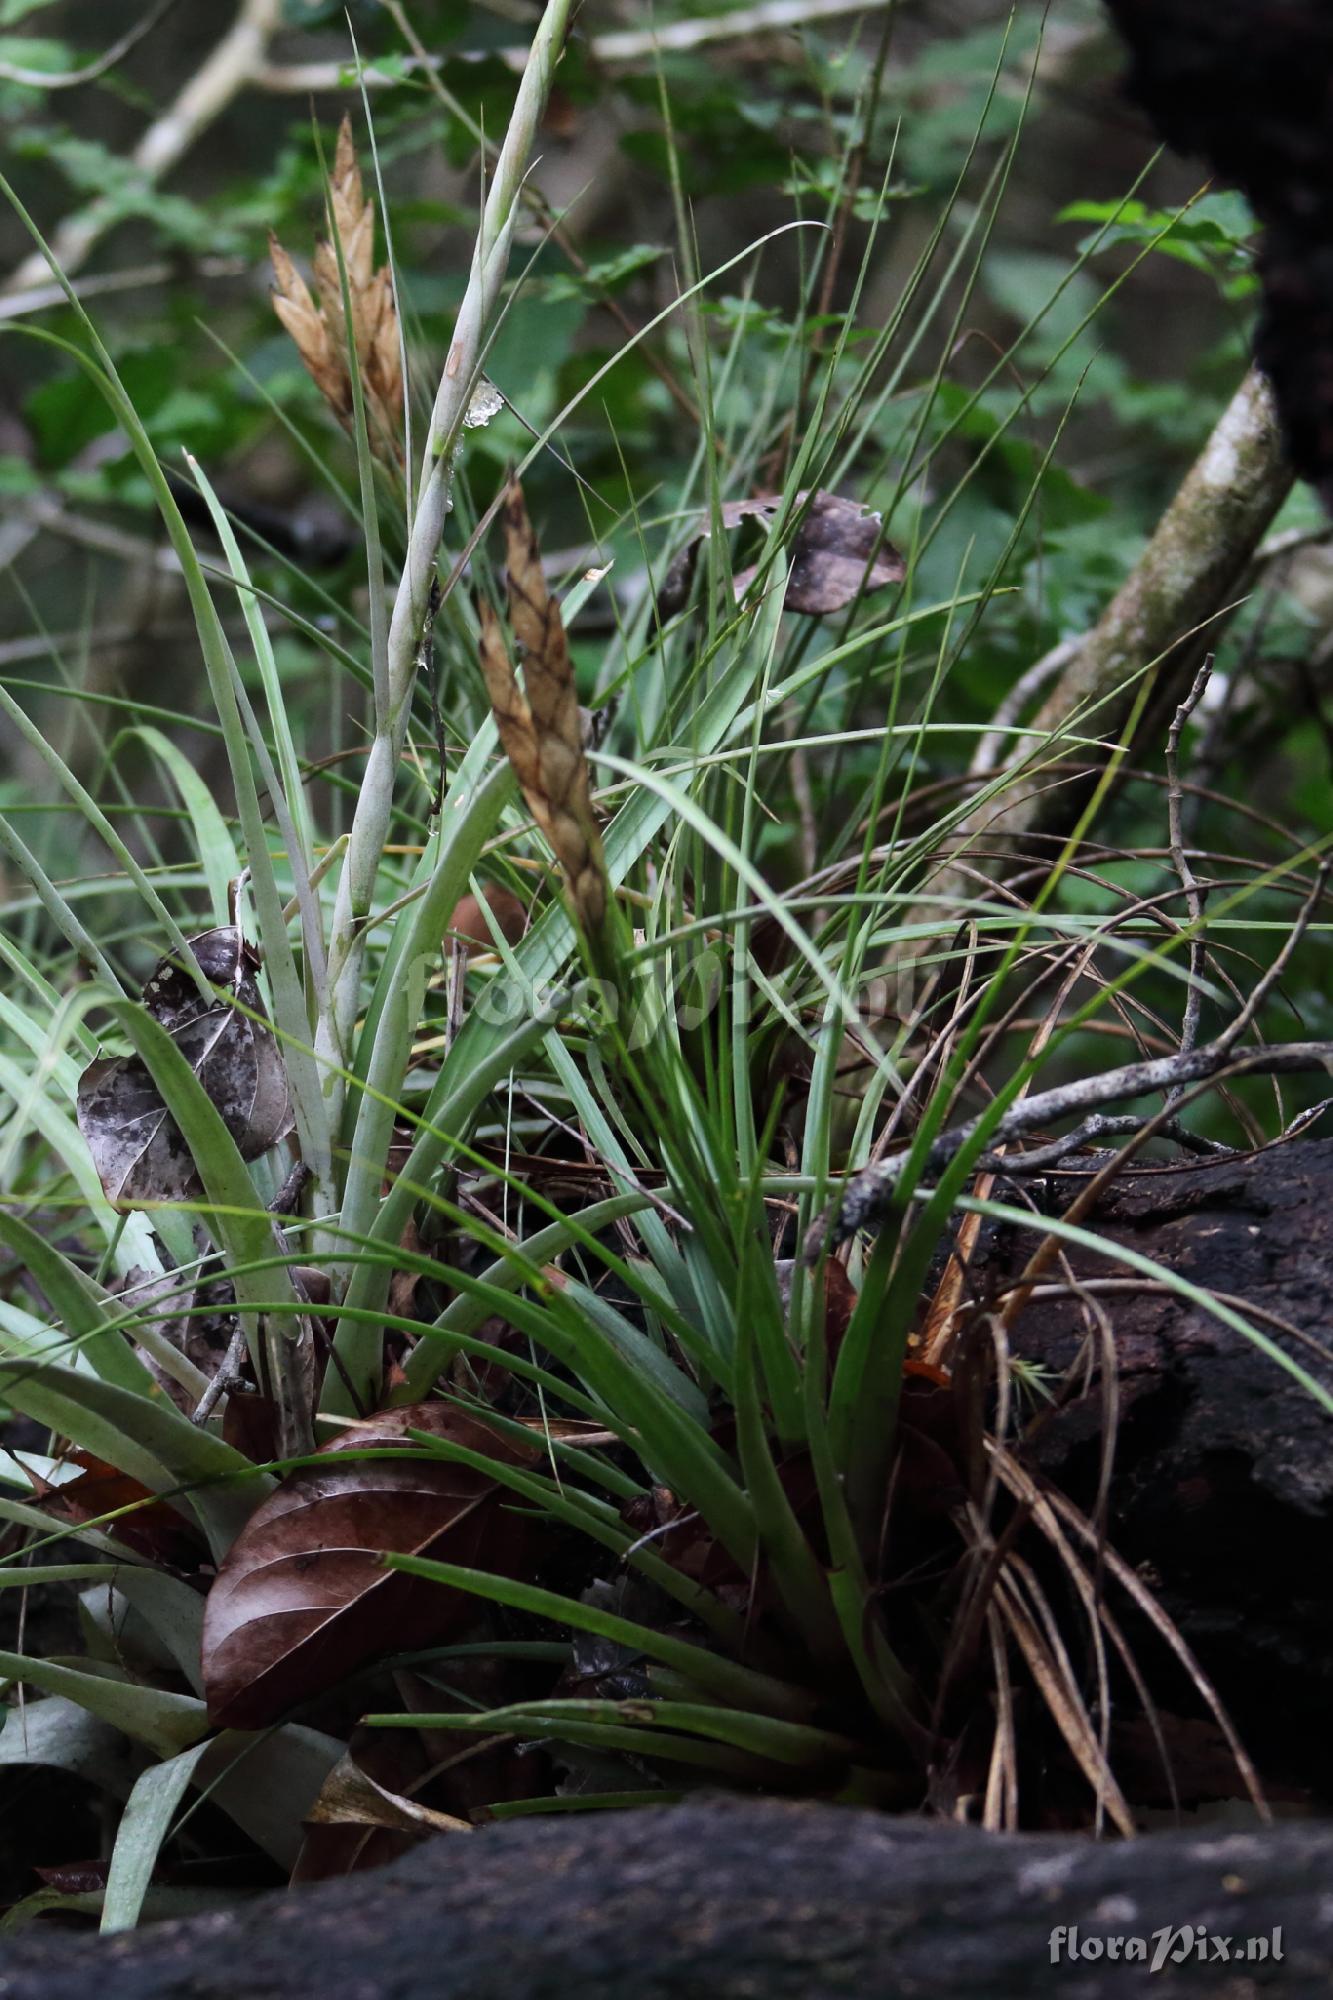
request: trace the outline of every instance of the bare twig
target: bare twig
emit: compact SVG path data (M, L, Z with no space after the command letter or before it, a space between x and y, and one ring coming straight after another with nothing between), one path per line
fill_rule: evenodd
M969 768L970 777L983 777L993 771L1014 748L1008 732L1018 721L1028 702L1044 691L1048 684L1077 658L1085 642L1084 636L1065 638L1024 671L997 707L988 729L979 741Z
M1104 1192L1146 1142L1176 1120L1175 1106L1180 1102L1186 1081L1194 1081L1191 1097L1196 1096L1210 1078L1206 1075L1192 1079L1181 1078L1169 1089L1164 1105L1132 1131L1123 1149L1098 1166L1063 1215L1066 1223L1080 1223L1093 1212ZM1318 869L1314 883L1281 950L1222 1035L1211 1046L1212 1056L1226 1063L1235 1044L1246 1031L1284 973L1319 904L1330 869L1327 860ZM1011 1325L1026 1303L1031 1287L1049 1266L1059 1247L1057 1236L1049 1233L1033 1252L1019 1282L1005 1306L1005 1322ZM1174 1060L1183 1067L1201 1052L1180 1052ZM1226 1074L1235 1074L1238 1065L1233 1061ZM1252 1057L1263 1053L1262 1048L1247 1052Z
M1256 566L1264 567L1283 560L1309 547L1324 546L1333 536L1333 523L1326 521L1314 528L1281 530L1271 535L1262 543L1254 558Z
M251 270L250 260L240 257L207 257L189 261L166 260L88 276L71 288L81 301L111 294L181 283L182 277L222 279L244 276ZM0 323L53 308L65 308L69 302L69 291L55 280L0 297Z
M124 566L142 566L170 576L181 575L179 560L169 548L161 547L145 536L139 536L73 512L52 496L38 495L7 523L0 546L0 568L7 568L41 532L52 533L76 545L111 557Z
M1262 1820L1272 1820L1256 1770L1232 1724L1226 1708L1178 1628L1149 1591L1135 1570L1107 1544L1097 1528L1057 1489L1042 1490L1038 1504L1069 1525L1083 1542L1089 1545L1157 1631L1191 1679L1225 1737L1236 1767ZM1036 1487L1012 1455L993 1446L1001 1460L1001 1475L1018 1498L1026 1498Z
M1293 484L1270 389L1258 370L1250 369L1169 506L1139 560L1096 626L1063 664L1057 684L1035 717L1034 727L1051 741L1040 753L1044 766L1066 731L1095 726L1099 734L1116 738L1130 711L1141 672L1156 667L1166 686L1188 656L1187 637L1217 618L1238 594L1255 551ZM1050 809L1042 792L1016 786L997 806L993 799L984 810L986 832L1011 838L1029 832ZM958 829L963 843L978 830L981 812Z
M141 621L98 626L96 634L97 655L171 640L192 638L197 632L192 621ZM68 653L76 656L88 640L87 630L71 630L54 633L41 633L0 642L0 672L31 662Z
M1261 975L1237 1014L1211 1046L1226 1053L1246 1033L1271 994L1281 982L1325 892L1333 860L1327 856L1320 858L1312 885L1288 935L1267 970Z
M1202 983L1206 954L1202 925L1205 897L1196 878L1186 850L1182 822L1182 793L1178 769L1179 744L1185 726L1201 699L1211 677L1214 655L1208 654L1184 700L1178 706L1169 729L1166 749L1168 824L1172 858L1182 888L1193 933L1191 938L1187 992L1180 1044L1182 1053L1195 1047L1202 1003Z
M237 1327L218 1367L191 1414L191 1422L197 1426L205 1424L223 1397L239 1386L243 1380L242 1369L248 1351L246 1331L243 1325Z
M892 0L760 0L760 4L736 8L718 15L667 23L655 28L614 31L591 37L585 45L586 54L602 69L629 66L652 58L657 51L675 53L723 42L737 42L785 33L816 23L872 13L892 4ZM350 65L336 61L300 64L264 64L254 78L259 87L272 92L301 95L335 92L345 88ZM358 75L370 89L400 82L404 72L422 67L419 59L413 58L389 72L367 65ZM485 52L518 70L523 68L527 48L513 46ZM432 68L444 58L429 58Z
M1049 1171L1105 1137L1136 1135L1152 1122L1152 1136L1169 1138L1188 1151L1209 1157L1230 1157L1236 1150L1192 1132L1173 1117L1162 1122L1157 1116L1150 1120L1131 1114L1108 1115L1093 1112L1071 1132L1043 1146L1012 1155L984 1154L977 1165L988 1172L1003 1170L1010 1178L1028 1177Z
M1222 1075L1307 1073L1324 1067L1333 1074L1333 1041L1288 1043L1234 1051L1233 1044L1246 1025L1234 1022L1222 1038L1195 1050L1142 1061L1039 1093L1013 1106L1001 1119L994 1134L996 1147L1059 1119L1107 1104L1218 1078ZM908 1155L905 1151L851 1178L839 1202L813 1224L804 1250L808 1261L814 1261L827 1244L839 1242L863 1227L874 1226L891 1202ZM923 1171L928 1178L938 1175L968 1143L981 1124L981 1115L941 1135L929 1150Z

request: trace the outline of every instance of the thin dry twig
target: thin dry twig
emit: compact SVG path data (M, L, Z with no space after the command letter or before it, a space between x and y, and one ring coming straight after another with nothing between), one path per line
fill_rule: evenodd
M1003 1165L1007 1141L1074 1113L1089 1113L1113 1101L1167 1091L1169 1100L1161 1110L1134 1126L1127 1148L1090 1181L1067 1218L1076 1221L1099 1196L1108 1179L1132 1153L1176 1116L1173 1109L1184 1089L1228 1075L1305 1073L1321 1067L1333 1070L1333 1042L1291 1043L1236 1052L1236 1044L1250 1027L1285 974L1325 892L1333 861L1324 856L1319 862L1310 889L1285 941L1227 1027L1208 1045L1128 1065L1027 1098L1012 1105L999 1122L990 1147L977 1157L975 1170L985 1173ZM838 1243L860 1228L874 1225L890 1206L908 1153L907 1149L867 1167L849 1181L840 1198L812 1224L803 1253L813 1263L830 1243ZM937 1137L922 1170L927 1179L940 1173L975 1134L985 1113ZM1086 1116L1073 1138L1076 1144L1094 1128ZM1037 1252L1027 1274L1035 1277L1044 1252ZM1057 1140L1063 1158L1067 1143Z
M1017 1743L1013 1707L1013 1695L1002 1619L993 1604L987 1606L986 1620L995 1677L996 1724L983 1808L983 1826L990 1831L1016 1831L1018 1824L1019 1793Z
M1274 403L1264 376L1250 369L1158 525L1143 554L1095 628L1084 640L1035 718L1036 729L1053 740L1095 716L1099 732L1115 737L1127 718L1140 671L1155 666L1165 688L1187 659L1190 637L1229 614L1243 594L1241 583L1256 549L1290 489L1293 475L1285 455ZM1010 839L1029 832L1042 816L1038 797L1009 792L990 816L987 830Z
M1095 1577L1087 1571L1057 1525L1054 1514L1037 1487L1002 1445L992 1444L987 1449L1015 1475L1006 1481L1025 1522L1031 1518L1059 1557L1090 1615L1094 1616L1111 1641L1134 1690L1135 1696L1154 1736L1173 1803L1178 1803L1177 1789L1159 1713L1138 1661L1103 1596L1100 1579L1103 1569L1104 1537L1100 1529L1095 1530L1094 1559L1097 1567Z
M760 0L760 4L649 28L612 31L590 37L584 45L586 55L602 70L636 64L661 53L687 51L723 42L740 42L781 34L817 23L874 13L891 4L894 0ZM303 96L345 89L350 65L334 62L315 62L300 64L265 63L253 79L265 91ZM423 66L418 56L386 72L367 64L357 75L370 89L400 83L403 73ZM521 69L526 51L520 46L512 46L486 51L491 58L505 62L511 69ZM428 57L429 66L436 67L444 58Z
M1229 1074L1238 1073L1238 1060L1230 1055L1236 1041L1244 1034L1283 975L1320 902L1331 864L1323 859L1317 869L1314 882L1289 935L1274 960L1226 1030L1210 1047L1211 1053L1232 1064ZM1194 1094L1209 1080L1207 1072L1198 1078L1180 1078L1157 1113L1143 1120L1124 1147L1095 1172L1063 1214L1065 1222L1078 1224L1094 1210L1103 1193L1139 1149L1175 1118L1175 1109L1187 1081L1196 1083ZM1048 1267L1058 1248L1058 1238L1049 1233L1034 1251L1004 1310L1005 1324L1011 1324L1024 1306L1033 1284ZM1184 1067L1208 1051L1182 1051L1175 1060ZM1281 1067L1246 1061L1243 1066L1281 1074ZM1266 1050L1261 1046L1245 1053L1249 1059L1283 1052ZM1333 1060L1333 1049L1325 1059L1325 1067Z
M1211 1046L1227 1052L1247 1032L1272 993L1281 982L1312 920L1325 891L1333 861L1326 855L1318 863L1314 880L1296 920L1270 966L1256 983L1238 1013Z
M1062 640L1025 670L996 708L987 731L979 740L969 768L969 777L978 778L988 776L1013 750L1010 732L1031 700L1044 691L1048 684L1075 661L1084 643L1083 636Z
M239 257L205 257L186 262L164 260L88 276L68 288L57 282L34 285L20 292L0 296L0 323L54 308L66 307L71 289L81 301L126 291L139 292L147 288L180 284L183 272L191 279L224 279L245 276L251 267L248 259Z
M1190 946L1188 985L1180 1042L1182 1053L1195 1047L1202 1004L1202 982L1207 947L1202 930L1205 896L1193 871L1185 845L1182 818L1183 795L1179 775L1179 747L1183 730L1204 694L1212 674L1214 655L1210 653L1204 660L1187 695L1178 705L1169 730L1166 748L1168 826L1172 858L1185 897L1189 920L1193 930Z
M242 1325L236 1328L222 1359L191 1414L191 1422L198 1427L206 1424L223 1397L242 1384L243 1376L242 1370L248 1353L246 1328Z
M1236 1074L1299 1074L1322 1068L1333 1071L1333 1041L1290 1043L1233 1052L1234 1039L1244 1028L1233 1023L1226 1036L1193 1051L1142 1061L1035 1095L1013 1106L997 1126L993 1143L1000 1145L1062 1117L1094 1106ZM814 1262L826 1246L845 1240L858 1229L875 1226L892 1201L900 1174L908 1156L906 1151L851 1178L838 1202L813 1224L804 1249L807 1260ZM923 1172L928 1179L938 1174L973 1137L982 1120L979 1116L941 1135L930 1149ZM994 1150L987 1150L975 1162L979 1171L991 1171L998 1162Z
M1109 1572L1162 1637L1193 1682L1226 1739L1241 1778L1262 1819L1270 1818L1258 1775L1235 1730L1220 1697L1178 1629L1131 1566L1103 1541L1097 1528L1057 1489L1040 1489L1009 1453L999 1453L1001 1476L1014 1495L1028 1503L1044 1531L1054 1539L1056 1517L1066 1523L1085 1544L1098 1550Z
M1044 1595L1027 1566L1012 1558L997 1583L994 1604L1023 1656L1044 1703L1101 1807L1105 1806L1121 1833L1131 1838L1136 1830L1130 1808L1114 1779L1052 1618L1034 1616L1020 1593L1019 1578L1040 1610L1046 1610Z

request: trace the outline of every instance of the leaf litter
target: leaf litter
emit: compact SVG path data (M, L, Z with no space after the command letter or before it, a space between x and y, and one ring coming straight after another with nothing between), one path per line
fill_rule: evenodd
M203 975L221 994L205 997L188 971L169 956L160 961L140 996L147 1012L174 1040L247 1161L260 1157L292 1130L293 1116L284 1061L267 1021L257 983L259 956L235 926L221 926L187 940ZM78 1085L76 1116L108 1200L119 1206L184 1200L198 1192L200 1181L189 1149L142 1058L133 1056L98 1058L83 1071Z

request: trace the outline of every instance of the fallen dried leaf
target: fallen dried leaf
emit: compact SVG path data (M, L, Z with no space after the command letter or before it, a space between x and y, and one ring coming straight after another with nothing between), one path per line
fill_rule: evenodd
M277 1041L267 1026L255 976L260 959L234 927L223 926L188 940L203 975L226 996L205 998L188 972L170 958L162 959L142 992L143 1005L183 1053L246 1160L260 1157L289 1132L293 1121L285 1067ZM137 1202L183 1200L199 1189L194 1161L144 1062L137 1056L96 1059L80 1075L76 1118L109 1201L130 1208Z
M848 1276L845 1265L836 1257L829 1257L824 1264L824 1347L826 1362L830 1366L836 1358L860 1295ZM776 1264L779 1292L785 1314L790 1312L792 1290L797 1264L796 1259L778 1259Z
M492 933L483 909L483 901L500 933L512 945L522 938L527 926L527 910L518 897L500 885L487 884L480 900L472 894L463 897L455 907L449 921L448 931L463 941L469 956L495 950Z
M110 1864L107 1859L90 1859L43 1867L33 1864L33 1872L46 1888L68 1895L87 1894L105 1890Z
M470 1822L431 1808L379 1784L349 1753L331 1770L317 1798L306 1817L308 1823L384 1828L393 1831L458 1832L467 1833L473 1830Z
M519 1563L531 1532L526 1518L503 1505L503 1491L485 1474L410 1445L409 1431L425 1431L511 1464L536 1456L455 1406L432 1403L397 1408L350 1428L320 1452L321 1464L298 1471L258 1509L228 1553L207 1600L203 1632L203 1675L210 1717L219 1727L264 1728L295 1704L318 1694L378 1655L432 1643L474 1613L474 1599L382 1566L386 1552L430 1555L508 1573ZM347 1453L387 1446L404 1448L409 1455L393 1460L350 1460Z
M153 1494L148 1488L91 1453L77 1449L68 1457L82 1468L74 1479L53 1484L24 1466L41 1510L54 1522L76 1527L97 1521L105 1533L145 1559L192 1576L208 1556L207 1545L191 1522Z
M842 611L862 593L902 581L906 567L898 551L883 536L881 516L857 503L821 490L812 495L797 494L798 506L810 502L791 545L785 604L786 610L817 616ZM687 601L701 545L711 530L705 521L671 564L658 596L657 609L664 621L679 612ZM747 519L771 520L782 504L778 495L726 503L720 508L723 526L731 530ZM755 565L735 573L732 584L738 601L757 574Z
M222 1428L223 1440L256 1464L265 1464L280 1457L280 1412L276 1400L255 1390L231 1389L226 1395Z

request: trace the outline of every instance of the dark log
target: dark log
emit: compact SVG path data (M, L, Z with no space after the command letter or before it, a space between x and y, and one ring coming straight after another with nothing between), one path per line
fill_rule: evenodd
M1269 1776L1333 1800L1333 1742L1328 1727L1333 1681L1333 1417L1301 1384L1243 1334L1105 1256L1067 1251L1076 1278L1117 1282L1098 1296L1111 1324L1117 1358L1119 1411L1108 1536L1121 1554L1140 1567L1218 1684L1247 1744ZM1265 1338L1333 1393L1333 1141L1301 1142L1202 1166L1137 1173L1113 1187L1090 1222L1096 1232L1215 1292L1230 1294ZM1090 1388L1032 1431L1028 1455L1048 1477L1084 1505L1094 1498L1105 1418L1100 1370L1094 1365ZM1016 1351L1063 1374L1083 1349L1088 1318L1076 1298L1031 1303L1013 1334ZM1040 1238L1017 1229L990 1239L971 1276L984 1297L1013 1280ZM1061 1175L1053 1208L1067 1204L1080 1180Z
M518 1823L431 1843L378 1872L115 1939L82 1941L27 1935L0 1949L0 1997L15 2000L437 2000L875 2000L895 1996L1062 1994L1080 2000L1141 1993L1230 1995L1327 1993L1333 1978L1333 1827L1296 1824L1257 1834L1220 1830L1101 1845L1075 1838L993 1836L830 1807L733 1801ZM1151 1954L1160 1932L1189 1954L1151 1977L1146 1963L1108 1955L1106 1939L1140 1937ZM1268 1940L1267 1958L1236 1958L1250 1938Z
M1110 0L1107 5L1132 53L1129 87L1168 144L1205 160L1223 178L1244 190L1265 228L1260 260L1263 298L1255 357L1273 383L1293 464L1333 504L1333 134L1328 112L1333 89L1333 13L1322 0Z

